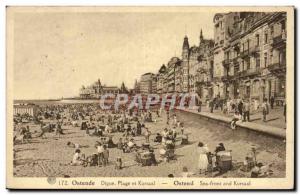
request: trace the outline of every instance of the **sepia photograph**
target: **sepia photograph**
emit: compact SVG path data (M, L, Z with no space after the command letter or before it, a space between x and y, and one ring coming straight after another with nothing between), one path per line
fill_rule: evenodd
M7 188L14 189L290 189L294 187L294 7L103 7L99 6L89 7L22 7L8 6L6 10L7 94Z

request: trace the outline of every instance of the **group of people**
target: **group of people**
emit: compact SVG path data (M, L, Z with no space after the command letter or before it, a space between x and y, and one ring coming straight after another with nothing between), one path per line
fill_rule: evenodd
M188 144L188 137L185 131L183 121L179 121L177 114L167 110L163 111L162 109L150 110L103 110L96 104L71 104L69 105L54 105L41 107L35 119L41 126L41 132L40 136L44 136L46 132L51 132L52 128L57 134L63 134L63 125L69 125L85 131L86 137L95 136L100 139L95 144L94 153L86 155L84 151L87 146L76 143L68 142L66 146L73 149L72 159L69 165L76 166L96 166L107 167L114 158L113 163L118 170L124 167L122 156L111 156L111 149L121 150L125 156L129 152L135 155L134 161L144 166L157 165L161 162L168 162L172 160L176 160L175 152L178 141L183 145ZM206 144L199 142L197 147L199 154L198 165L199 173L210 173L216 168L221 168L219 156L228 155L231 157L231 153L221 153L226 150L224 144L220 143L212 153ZM250 102L241 100L235 106L236 121L242 119L250 121ZM147 123L156 123L163 115L164 112L166 119L166 126L158 133L154 134ZM29 137L29 127L20 129L21 134ZM185 166L183 170L185 176L192 175ZM47 127L47 120L53 121ZM158 154L155 155L155 149L158 149ZM143 140L137 144L137 140ZM234 129L235 123L232 123ZM115 143L112 139L115 138Z
M220 109L223 113L229 115L227 114L233 113L233 118L231 122L231 128L234 129L236 124L236 122L240 120L244 122L246 121L250 122L250 112L257 112L260 108L262 115L262 120L263 122L267 122L267 116L270 112L270 110L274 109L275 102L275 98L273 96L269 98L269 102L267 98L264 98L262 103L260 105L258 101L259 100L254 99L251 101L248 99L230 99L230 98L226 100L219 97L216 97L211 100L207 100L207 106L212 114L216 109ZM284 111L282 112L286 122L286 103L283 103ZM199 100L197 106L198 104L198 112L202 112L201 111L202 102Z

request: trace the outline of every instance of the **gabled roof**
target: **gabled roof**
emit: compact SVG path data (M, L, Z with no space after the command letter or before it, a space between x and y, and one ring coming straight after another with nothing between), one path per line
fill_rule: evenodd
M160 73L165 73L167 69L167 68L164 64L160 67L159 72Z

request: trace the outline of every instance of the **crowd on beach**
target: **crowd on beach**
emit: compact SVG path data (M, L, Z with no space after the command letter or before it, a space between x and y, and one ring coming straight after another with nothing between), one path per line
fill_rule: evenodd
M126 109L126 107L115 110L103 110L96 104L66 104L62 105L50 105L40 106L36 116L29 118L26 116L14 116L14 124L15 132L14 141L33 139L29 126L24 127L22 120L18 119L26 118L41 126L39 131L36 137L46 138L48 134L54 134L60 136L64 136L64 126L70 126L85 131L85 136L94 136L100 138L93 144L95 153L87 154L84 151L88 146L68 141L65 146L74 149L73 157L65 165L72 166L84 166L106 167L113 164L116 169L122 169L125 167L121 156L114 157L115 162L111 162L110 150L119 150L126 154L133 154L136 164L142 166L159 166L160 163L168 163L171 161L176 161L176 149L178 145L190 145L188 134L184 121L180 120L176 114L172 110L154 107L148 110ZM219 143L214 150L210 150L207 145L203 141L199 141L195 149L198 151L198 172L190 172L188 166L182 167L182 177L189 177L196 175L203 174L211 176L215 171L222 172L231 170L233 166L231 151L226 149L223 143ZM255 177L265 176L271 173L269 166L256 162L255 151L253 151L245 157L241 170L251 173L250 176ZM162 128L160 133L155 133L148 127L148 123L155 123L165 116L166 125ZM143 138L142 144L136 144L136 138ZM112 140L116 134L121 135L117 142ZM160 147L153 147L154 144ZM247 102L242 105L245 107Z

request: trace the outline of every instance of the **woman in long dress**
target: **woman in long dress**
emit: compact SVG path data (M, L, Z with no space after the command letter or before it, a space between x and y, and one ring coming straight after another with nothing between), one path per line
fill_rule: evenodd
M207 170L208 165L208 161L207 154L209 150L207 146L208 145L205 145L201 142L199 142L198 146L199 158L199 162L198 166L200 175L201 173L205 173Z

